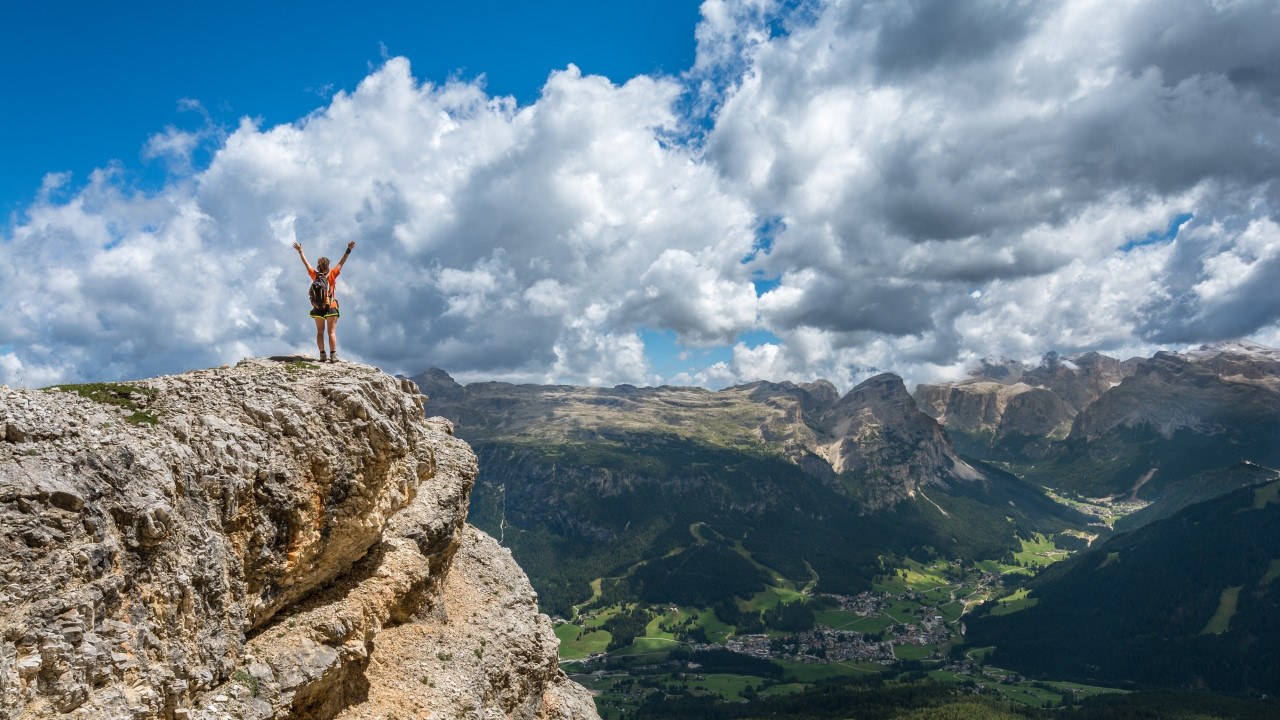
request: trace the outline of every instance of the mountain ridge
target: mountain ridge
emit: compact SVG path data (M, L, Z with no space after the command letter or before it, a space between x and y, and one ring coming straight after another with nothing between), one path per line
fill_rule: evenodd
M1193 505L1113 538L1045 571L1026 585L1028 605L1016 612L997 614L990 605L969 622L968 642L996 646L994 660L1024 672L1081 680L1128 680L1142 685L1272 695L1280 690L1280 658L1275 641L1280 635L1280 587L1274 583L1280 569L1280 474L1270 470L1261 481Z
M820 590L855 593L881 571L884 553L945 553L949 557L999 556L1019 547L1018 535L1086 525L1088 519L994 467L975 467L960 457L937 422L921 413L898 376L874 376L838 398L831 384L754 383L713 391L698 388L617 386L610 388L473 383L461 388L440 370L415 377L424 393L450 399L432 402L434 410L455 421L459 434L475 446L484 472L473 497L474 516L482 528L504 536L551 607L561 612L586 599L588 582L603 576L629 578L628 568L642 561L664 566L664 558L690 544L690 526L702 524L761 559L780 574L802 584L816 576Z
M640 411L642 402L651 401L662 408L649 411L654 427L676 428L704 441L716 432L692 427L700 418L708 423L720 423L718 438L736 446L760 449L773 445L783 456L812 474L830 480L845 472L885 474L898 484L882 486L883 494L872 499L877 506L901 501L916 489L916 481L937 483L948 477L974 481L982 475L958 456L940 425L921 412L899 376L887 372L867 379L841 397L827 380L804 384L759 381L712 391L695 387L660 386L652 389L620 384L611 388L483 382L460 386L443 370L435 368L411 378L426 395L435 398L435 406L480 438L496 433L521 434L522 429L566 421L576 428L625 429L640 424L623 418L624 413ZM900 435L887 441L880 435L887 431ZM519 410L521 405L539 406L537 411ZM562 409L571 405L585 414ZM727 428L726 423L739 423L739 427Z
M1271 388L1274 349L1230 342L1195 351L1119 361L1094 352L1067 357L1051 354L1037 367L989 361L967 383L1017 391L994 418L1007 424L1003 435L976 437L929 416L897 375L881 373L841 395L826 380L807 383L756 381L713 391L695 387L617 385L612 388L482 382L462 386L438 368L413 379L476 448L486 472L473 497L478 524L505 538L522 562L533 562L533 582L559 612L585 598L587 580L621 572L633 562L674 551L690 540L685 524L710 523L717 532L769 557L781 574L803 582L808 561L831 591L853 591L873 573L883 552L1000 556L1036 532L1110 533L1073 509L1072 501L1156 503L1145 517L1155 517L1166 495L1172 506L1201 500L1239 485L1226 476L1200 485L1187 481L1198 473L1240 462L1239 448L1268 449L1270 423L1280 419L1265 402L1255 401L1258 431L1250 435L1180 435L1170 441L1144 423L1104 422L1106 408L1142 409L1148 376L1159 377L1162 364L1188 368L1152 398L1154 414L1159 403L1200 392L1230 415L1251 403L1224 403L1221 387ZM1182 445L1209 453L1196 469L1180 469ZM573 557L582 570L566 573L545 559L558 554ZM845 569L837 568L831 548L852 547ZM1090 423L1107 427L1098 438L1083 436ZM602 548L597 558L579 545ZM991 453L995 437L1006 444Z

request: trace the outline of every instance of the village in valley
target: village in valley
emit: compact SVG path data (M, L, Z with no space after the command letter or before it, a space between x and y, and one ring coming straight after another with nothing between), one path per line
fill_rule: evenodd
M984 663L987 648L955 652L964 642L964 616L984 602L995 602L994 613L1016 612L1037 602L1018 586L1040 568L1067 557L1070 551L1057 546L1052 537L1038 535L1022 542L1022 550L998 560L970 563L940 559L925 563L905 559L866 590L852 596L812 592L812 585L798 588L783 579L753 597L736 599L737 611L763 620L762 626L739 628L709 609L666 606L615 605L594 608L587 602L573 620L555 619L564 670L595 693L607 717L614 707L621 716L655 693L671 696L717 696L725 700L743 700L801 691L830 678L905 674L959 684L972 692L995 694L1036 706L1056 706L1109 689L1066 683L1034 682ZM622 647L610 631L629 613L644 620L643 630Z

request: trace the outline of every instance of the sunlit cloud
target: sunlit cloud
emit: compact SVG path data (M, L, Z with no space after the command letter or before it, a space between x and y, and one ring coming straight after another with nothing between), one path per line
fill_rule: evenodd
M480 82L424 83L405 58L391 56L358 85L294 122L269 127L247 117L235 128L161 129L141 148L144 158L165 163L171 179L157 191L135 191L109 166L81 182L52 172L0 244L0 381L33 385L66 380L133 377L233 362L246 354L313 352L305 276L290 245L301 241L312 259L358 243L339 283L342 354L406 374L439 365L460 378L597 384L831 379L843 388L876 371L894 370L917 382L952 375L986 355L1032 358L1049 350L1133 352L1240 337L1275 339L1280 318L1277 179L1280 175L1280 18L1270 3L954 2L800 4L707 0L697 32L698 59L680 78L639 76L620 84L569 67L551 72L536 102L489 95ZM704 366L663 374L643 330L669 331L679 349L721 348Z

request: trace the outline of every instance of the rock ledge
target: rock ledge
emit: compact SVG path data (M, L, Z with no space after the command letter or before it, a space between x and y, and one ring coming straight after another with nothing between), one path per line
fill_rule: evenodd
M596 718L590 697L557 669L557 642L524 575L506 551L465 522L468 496L477 472L474 454L443 419L425 419L417 386L361 364L322 365L295 358L276 358L118 385L26 391L0 387L0 718L331 718L335 717Z

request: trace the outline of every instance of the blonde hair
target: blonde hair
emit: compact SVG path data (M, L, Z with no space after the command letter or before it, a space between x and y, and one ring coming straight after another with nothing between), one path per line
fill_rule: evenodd
M316 269L317 273L325 274L329 271L330 261L327 257L321 257L317 260Z

